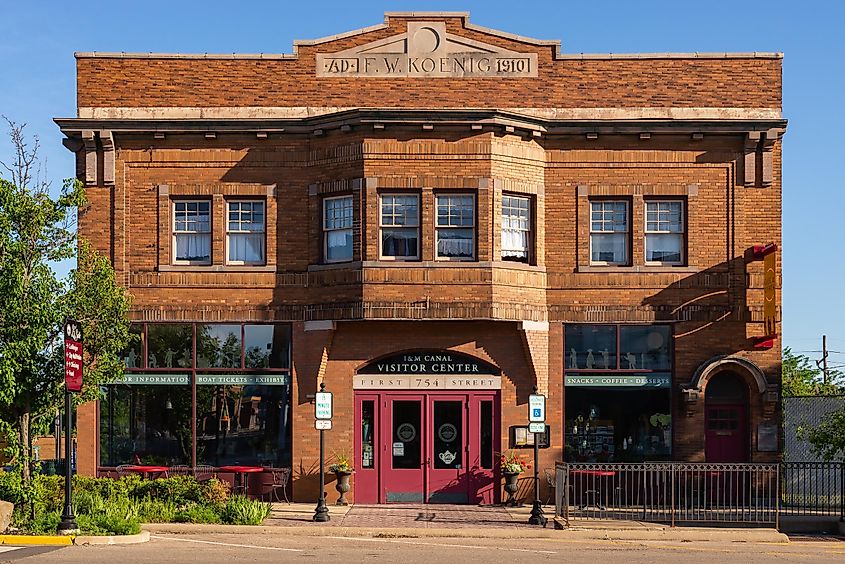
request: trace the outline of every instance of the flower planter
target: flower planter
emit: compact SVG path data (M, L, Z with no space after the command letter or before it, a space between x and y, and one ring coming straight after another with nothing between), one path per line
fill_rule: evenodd
M336 471L335 473L337 481L335 488L338 492L340 496L336 502L336 505L341 506L347 506L348 502L345 496L350 489L350 477L353 472L351 471Z
M521 473L517 472L502 472L502 474L505 479L504 490L508 494L508 498L504 504L513 507L519 505L514 497L518 489L518 479Z

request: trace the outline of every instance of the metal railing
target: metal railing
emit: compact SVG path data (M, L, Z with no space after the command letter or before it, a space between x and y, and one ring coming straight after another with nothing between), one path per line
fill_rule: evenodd
M781 466L781 515L825 517L836 516L845 522L845 463L839 462L784 462Z
M778 525L780 465L776 464L733 464L656 462L649 463L556 463L556 513L568 524L571 519L617 519L667 523L673 525L684 523L741 523Z

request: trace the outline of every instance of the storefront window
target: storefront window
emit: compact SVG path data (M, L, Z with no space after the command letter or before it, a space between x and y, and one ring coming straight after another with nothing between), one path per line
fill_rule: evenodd
M148 324L147 329L148 346L147 361L147 368L151 369L164 368L192 368L193 327L189 324Z
M362 402L361 442L362 446L361 454L362 458L361 464L363 468L375 468L374 429L374 401L368 400Z
M241 338L241 326L232 324L209 324L197 326L197 368L239 368L241 364L242 343Z
M669 460L671 456L671 434L670 389L641 389L622 387L567 387L565 404L566 422L566 440L564 458L570 462L628 462L650 460Z
M613 325L566 325L565 342L567 358L566 367L570 370L586 369L590 370L599 369L617 369L617 327Z
M288 368L290 364L290 326L284 325L263 324L265 325L244 325L245 368Z
M617 462L671 459L671 428L672 338L670 325L594 325L580 324L565 326L565 349L568 353L565 376L565 460L570 461L599 462Z
M198 375L197 398L197 463L215 466L241 464L272 466L286 466L290 464L290 444L287 432L290 413L287 385L199 385L203 377ZM234 381L239 378L213 375L213 379ZM274 375L268 376L278 382L287 380L285 376Z
M127 347L121 355L121 357L127 369L135 369L143 367L143 325L139 324L131 324L129 329L130 337L130 341Z
M101 439L100 460L102 465L111 466L134 463L163 465L190 464L192 444L191 419L191 390L189 386L177 385L111 385L101 405Z

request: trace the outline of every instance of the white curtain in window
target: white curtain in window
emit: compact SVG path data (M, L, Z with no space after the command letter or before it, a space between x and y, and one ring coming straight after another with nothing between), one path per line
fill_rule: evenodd
M330 261L351 260L352 256L352 229L346 230L338 230L326 232L326 259Z
M600 233L591 235L591 260L595 262L619 263L623 264L627 262L627 234L623 233Z
M264 262L264 248L265 242L263 233L235 233L229 234L228 261L233 262L260 263Z
M439 234L438 243L438 247L437 252L439 257L450 258L471 258L473 255L473 246L472 231L468 230L461 230L461 234L456 230L450 230ZM470 236L464 235L464 238L455 238L455 236L460 237L464 232Z
M527 257L528 247L528 232L521 230L502 229L502 257L515 257L522 258Z
M210 261L210 247L211 237L209 233L199 234L185 233L187 234L176 234L176 260L181 261Z
M646 262L681 262L682 256L683 234L646 234Z

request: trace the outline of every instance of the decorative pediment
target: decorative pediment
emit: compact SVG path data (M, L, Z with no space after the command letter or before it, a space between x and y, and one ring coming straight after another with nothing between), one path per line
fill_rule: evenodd
M537 54L513 51L446 32L446 22L408 22L407 32L359 46L333 53L318 53L316 57L317 77L367 77L374 78L409 77L537 77Z

